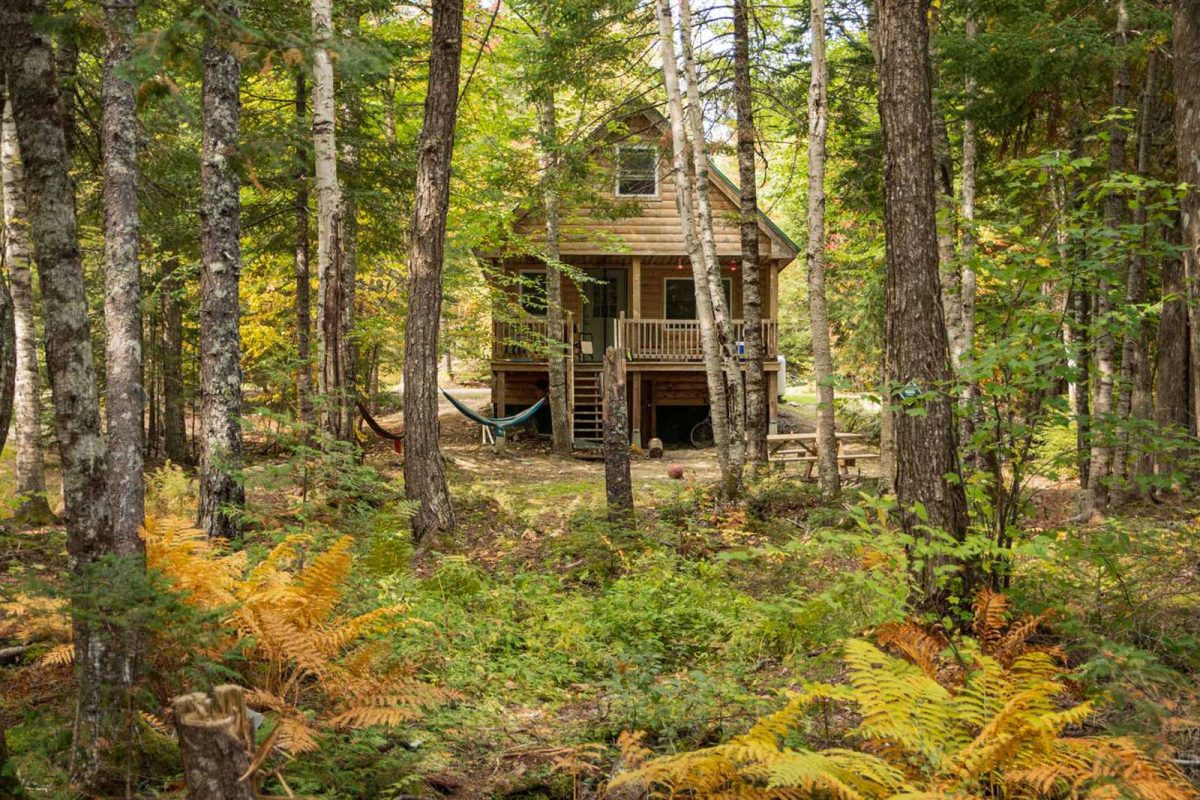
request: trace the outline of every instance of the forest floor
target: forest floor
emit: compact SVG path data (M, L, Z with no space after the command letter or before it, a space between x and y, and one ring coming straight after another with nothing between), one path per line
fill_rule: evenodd
M837 678L838 643L904 615L903 547L873 520L880 513L869 475L836 502L822 501L812 484L778 474L752 484L743 503L728 507L714 498L712 452L673 448L663 460L633 459L637 526L615 526L604 519L603 462L552 457L541 440L516 438L502 456L480 443L478 428L446 407L442 415L443 445L459 523L456 534L412 548L399 495L403 465L388 443L371 438L365 468L333 466L344 480L372 487L367 504L312 500L302 514L287 451L256 450L248 477L253 524L242 546L255 558L299 526L318 548L349 533L355 558L343 602L347 614L402 603L410 623L384 640L393 655L424 680L453 691L455 699L428 707L419 720L393 728L326 732L317 751L294 755L281 770L296 795L349 800L410 797L571 799L596 796L619 760L617 742L623 732L641 731L655 752L673 752L716 743L740 732L806 680ZM1010 595L1020 613L1053 613L1044 636L1067 649L1080 694L1106 694L1108 704L1093 724L1099 729L1163 737L1184 754L1200 754L1194 679L1200 674L1200 538L1196 504L1174 496L1160 504L1131 506L1100 525L1081 527L1068 522L1077 505L1073 485L1046 478L1035 495L1037 511L1015 537ZM75 798L63 779L71 716L69 668L25 660L0 669L8 742L26 785L36 797ZM65 565L61 530L0 534L0 602L59 584ZM165 752L149 758L142 781L147 795L181 797L177 757ZM191 490L155 473L150 480L152 507L168 508ZM483 406L487 390L462 388L455 394ZM684 481L667 477L668 463L684 466ZM284 787L271 779L263 790L281 796ZM381 424L398 427L399 416L383 414Z

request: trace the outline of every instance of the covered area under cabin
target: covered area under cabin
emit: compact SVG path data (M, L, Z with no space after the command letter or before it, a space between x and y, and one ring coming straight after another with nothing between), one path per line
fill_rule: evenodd
M654 112L633 116L622 136L596 150L612 170L611 200L618 203L632 201L632 215L616 219L589 214L588 209L565 209L561 237L563 331L549 331L546 320L546 264L535 254L528 254L544 236L544 221L535 210L521 218L516 233L535 246L520 254L489 253L498 301L493 312L491 368L493 414L503 417L528 407L548 393L547 347L551 341L565 342L568 371L568 404L574 440L583 447L602 438L602 356L608 347L618 347L624 354L632 442L644 446L655 436L668 443L686 441L693 426L708 415L708 398L691 263L686 255L662 118ZM774 223L759 213L759 286L771 432L777 430L777 397L781 384L778 338L779 273L795 258L798 248ZM714 165L710 177L715 239L728 308L734 320L734 341L744 343L742 251L736 188ZM547 409L537 423L544 432L550 429Z

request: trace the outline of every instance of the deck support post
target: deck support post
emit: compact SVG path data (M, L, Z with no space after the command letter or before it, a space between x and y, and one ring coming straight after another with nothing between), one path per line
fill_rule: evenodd
M494 390L494 403L496 408L495 413L498 418L507 416L506 377L506 372L502 370L495 371Z
M632 422L631 439L632 443L640 448L643 444L641 431L643 411L641 374L637 372L632 372L631 377L632 391Z
M768 434L773 435L778 433L778 372L772 371L767 373L768 411Z

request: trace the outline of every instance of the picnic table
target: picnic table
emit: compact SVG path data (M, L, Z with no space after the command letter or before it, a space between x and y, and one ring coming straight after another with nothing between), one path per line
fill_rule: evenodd
M814 466L818 463L817 433L785 433L767 435L769 463L778 464L780 469L785 469L788 463L799 463L805 465L804 479L811 479ZM843 452L843 445L866 442L864 434L845 432L835 432L835 440L837 447L837 462L843 473L848 475L850 468L859 467L859 462L869 460L879 460L879 453L860 452Z

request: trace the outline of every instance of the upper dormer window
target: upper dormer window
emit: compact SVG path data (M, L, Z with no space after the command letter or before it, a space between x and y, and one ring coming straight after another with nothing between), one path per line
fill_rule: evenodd
M616 195L623 197L637 197L658 196L658 156L655 148L648 146L618 146L616 153L617 172Z

